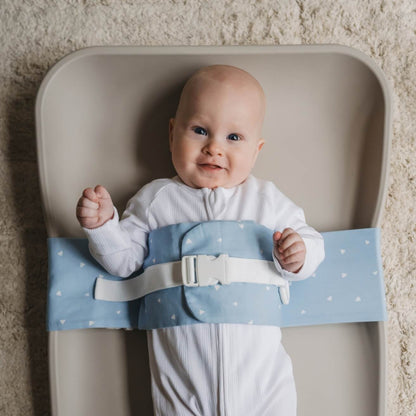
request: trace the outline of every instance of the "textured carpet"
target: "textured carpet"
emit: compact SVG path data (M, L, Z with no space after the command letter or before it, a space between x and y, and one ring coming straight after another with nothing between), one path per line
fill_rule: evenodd
M1 0L0 5L0 277L0 415L49 415L49 392L47 372L47 339L44 325L47 269L46 236L40 204L35 143L34 108L36 92L47 70L61 57L82 47L94 45L194 45L319 44L338 43L356 48L369 55L384 71L391 85L394 99L392 142L389 189L382 224L382 245L389 315L388 334L388 384L389 388L388 415L416 415L416 287L416 178L416 31L416 4L413 0L324 1L302 0L295 1L247 0L229 1L165 0L120 1L112 0Z

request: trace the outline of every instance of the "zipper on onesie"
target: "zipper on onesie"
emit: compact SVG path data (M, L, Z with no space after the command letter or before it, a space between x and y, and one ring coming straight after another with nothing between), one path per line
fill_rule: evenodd
M228 372L229 362L228 333L228 329L227 324L216 324L217 328L218 337L219 365L219 370L218 374L219 378L219 416L231 416L231 412L229 400L230 389L229 382L229 376Z

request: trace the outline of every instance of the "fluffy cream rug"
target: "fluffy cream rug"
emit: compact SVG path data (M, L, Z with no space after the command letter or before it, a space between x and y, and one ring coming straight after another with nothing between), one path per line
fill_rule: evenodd
M337 43L357 48L370 56L384 71L392 87L394 102L390 183L382 225L383 253L389 316L388 332L389 415L416 415L416 334L416 225L416 153L415 144L416 120L416 3L411 0L326 1L310 0L287 1L257 0L141 0L2 0L0 4L0 197L1 206L0 227L0 415L43 415L49 413L45 319L47 256L45 244L46 235L40 206L35 143L34 106L37 89L48 68L64 55L82 47L94 45L193 45L320 44Z

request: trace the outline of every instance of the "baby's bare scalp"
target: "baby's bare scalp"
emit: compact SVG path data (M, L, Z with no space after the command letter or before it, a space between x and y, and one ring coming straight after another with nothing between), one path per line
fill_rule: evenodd
M264 92L260 84L256 78L246 71L240 68L228 65L214 65L210 66L204 67L197 71L190 77L185 85L185 89L187 85L191 85L195 82L206 80L213 80L224 83L244 83L248 85L251 85L264 95Z
M180 113L182 108L191 97L201 91L210 83L220 83L222 87L235 89L237 93L241 93L250 94L257 98L261 117L263 120L265 111L266 101L264 90L256 78L246 71L240 68L228 65L211 65L197 70L188 80L183 88L176 114Z

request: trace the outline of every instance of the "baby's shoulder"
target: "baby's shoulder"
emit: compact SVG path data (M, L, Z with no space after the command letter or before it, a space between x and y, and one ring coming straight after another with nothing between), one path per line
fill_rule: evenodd
M146 184L135 194L133 198L138 199L142 201L146 201L146 203L150 203L156 199L159 194L171 187L175 187L175 180L168 178L163 178L159 179L156 179Z
M284 195L282 193L276 186L272 181L257 178L251 175L246 182L247 184L247 188L248 192L255 192L264 196L265 197L275 197L276 195L280 196Z
M142 186L129 200L123 215L123 219L130 215L136 216L140 218L148 218L151 209L153 209L155 201L159 200L159 206L160 204L160 197L161 195L163 200L164 190L175 185L173 179L156 179ZM161 205L163 206L163 201Z
M259 203L263 203L270 207L270 204L273 208L289 205L294 205L293 201L287 196L277 187L275 183L269 180L261 179L257 178L251 175L247 183L247 191L248 195L257 195Z

